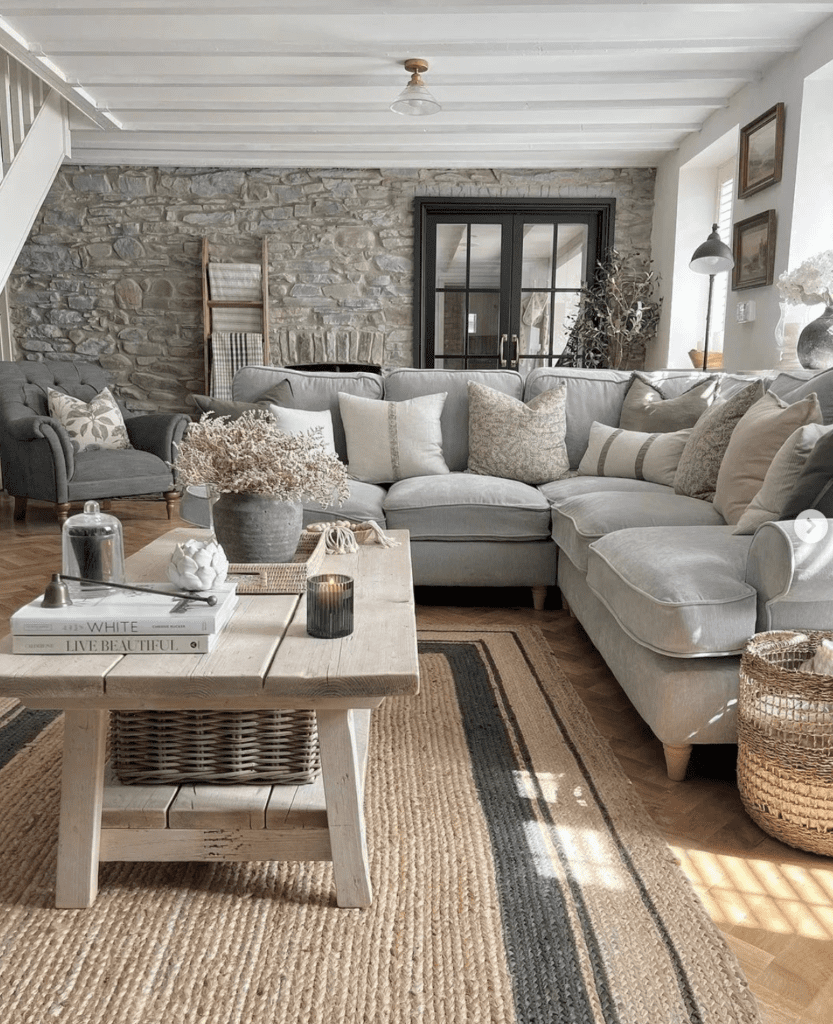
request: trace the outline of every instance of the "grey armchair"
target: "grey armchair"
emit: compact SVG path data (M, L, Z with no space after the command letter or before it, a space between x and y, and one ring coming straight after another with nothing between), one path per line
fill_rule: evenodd
M167 514L170 520L178 497L169 463L173 460L175 444L180 440L190 419L184 414L135 414L122 410L132 448L122 450L88 449L76 453L64 427L48 414L47 387L51 387L88 402L110 383L104 370L95 363L44 361L0 362L0 452L4 489L15 498L15 519L25 519L28 498L55 503L59 523L66 519L73 501L98 500L162 492L166 500Z

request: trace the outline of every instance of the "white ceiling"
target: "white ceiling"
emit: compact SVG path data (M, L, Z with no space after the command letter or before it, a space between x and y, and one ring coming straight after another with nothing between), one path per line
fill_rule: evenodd
M71 121L73 163L207 166L364 167L529 167L654 166L742 86L755 82L773 61L798 48L806 35L833 13L833 2L740 3L586 2L494 2L490 0L345 0L341 2L258 0L50 0L37 4L23 1L0 3L0 45L60 90L76 107ZM408 57L424 57L431 66L424 79L443 109L430 117L401 117L387 108L409 79L401 64Z

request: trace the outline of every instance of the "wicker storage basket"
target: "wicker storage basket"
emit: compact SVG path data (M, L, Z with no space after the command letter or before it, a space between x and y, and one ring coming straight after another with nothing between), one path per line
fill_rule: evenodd
M815 853L833 855L833 677L797 672L796 668L813 655L821 640L833 637L832 633L808 631L804 633L773 631L756 635L749 643L741 661L738 715L738 785L743 805L752 819L767 833L790 846Z
M292 785L313 782L320 766L318 737L314 710L282 710L232 711L116 711L111 714L111 758L114 771L121 782L131 784L196 783L271 783Z

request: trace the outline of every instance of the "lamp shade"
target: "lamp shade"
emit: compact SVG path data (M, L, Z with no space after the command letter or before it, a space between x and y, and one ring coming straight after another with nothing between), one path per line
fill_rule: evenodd
M441 106L425 85L420 73L428 69L428 62L417 58L410 58L404 62L404 66L407 71L412 72L409 83L392 104L389 109L399 114L411 116L423 116L433 114L440 110Z
M698 246L693 255L689 265L691 270L698 273L713 275L733 269L734 259L731 249L719 237L717 224L713 224L712 231L705 242Z

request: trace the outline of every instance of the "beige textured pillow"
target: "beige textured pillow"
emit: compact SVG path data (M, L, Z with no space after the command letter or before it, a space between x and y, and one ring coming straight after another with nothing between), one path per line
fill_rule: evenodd
M120 450L132 447L130 443L123 417L118 405L109 388L105 388L88 403L49 387L47 396L50 415L59 421L65 428L76 451L80 452L89 447Z
M527 404L492 388L475 382L468 382L469 415L469 447L468 470L473 473L516 480L533 485L537 485L563 478L569 472L569 461L565 445L566 423L566 384L562 383L538 395Z
M818 440L823 436L833 430L833 426L825 426L813 423L798 428L788 437L773 459L760 489L741 516L734 530L733 534L750 535L763 523L778 520Z
M773 394L767 393L750 407L738 422L732 434L719 470L713 504L729 525L736 524L761 487L772 460L789 436L800 426L822 422L821 410L815 393L789 406Z
M677 465L691 433L691 429L672 432L649 433L625 430L594 422L591 427L588 447L578 468L579 474L644 480L669 486L673 484Z
M673 484L676 493L711 501L714 497L719 469L736 424L752 404L764 395L763 381L755 381L724 402L716 402L702 415L693 428L679 462Z
M660 389L636 375L632 381L624 400L619 425L622 429L652 433L677 431L692 427L716 398L717 380L712 377L695 386L676 398L666 398Z

